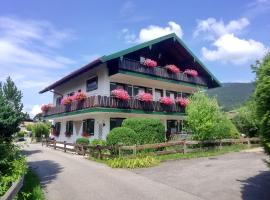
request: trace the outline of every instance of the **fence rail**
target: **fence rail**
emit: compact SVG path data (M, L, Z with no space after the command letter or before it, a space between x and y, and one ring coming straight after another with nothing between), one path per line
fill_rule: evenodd
M131 156L135 156L139 151L148 150L155 150L157 151L147 152L150 154L161 155L179 153L186 153L203 150L203 146L207 146L206 149L208 149L210 144L210 147L218 147L220 148L225 145L232 144L247 144L249 147L253 144L258 144L261 140L258 138L243 138L239 139L225 139L217 140L197 141L185 140L151 144L138 145L128 146L119 145L113 146L102 146L98 145L94 146L71 143L55 141L46 140L42 140L42 146L45 145L51 147L55 149L60 149L65 152L70 151L81 155L85 155L87 154L97 158L101 159L114 156L103 151L106 150L110 152L113 150L118 153L118 156L123 156L126 151L132 152ZM166 147L180 147L177 149L163 149Z

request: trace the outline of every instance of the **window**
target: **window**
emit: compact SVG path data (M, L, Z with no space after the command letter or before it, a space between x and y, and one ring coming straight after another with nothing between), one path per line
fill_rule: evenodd
M163 97L163 90L157 89L155 89L155 100L157 101L161 98L159 97Z
M66 124L66 134L71 135L73 134L73 121L67 121Z
M61 103L62 97L57 97L56 100L56 105L60 105Z
M94 135L94 128L95 120L93 119L85 119L87 120L83 120L83 133L87 133L91 135Z
M174 99L175 99L177 95L176 96L176 92L170 91L166 91L166 96L171 98Z
M61 122L56 122L54 126L54 130L57 135L59 135L61 130Z
M185 98L187 98L192 94L188 93L182 93L182 97Z
M112 129L117 127L121 127L122 123L125 118L110 118L110 130L112 130Z
M167 120L167 130L171 133L177 133L178 131L178 121L176 120Z
M86 90L87 92L95 90L98 88L98 77L97 77L87 80L86 86Z

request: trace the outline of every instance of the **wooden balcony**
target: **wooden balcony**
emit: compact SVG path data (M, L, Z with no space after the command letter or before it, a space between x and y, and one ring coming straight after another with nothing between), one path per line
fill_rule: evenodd
M119 100L114 97L102 96L89 96L91 97L87 97L84 101L78 102L79 101L72 102L72 104L68 106L62 105L58 105L49 109L48 111L43 113L44 118L45 117L53 115L71 112L85 109L96 108L114 108L119 109L119 112L122 112L123 110L132 111L140 110L146 113L150 114L154 114L155 112L167 114L174 113L184 113L185 109L177 104L175 104L168 106L164 105L157 101L150 102L148 103L139 101L139 100L135 98L131 98L127 101L123 101Z
M162 67L157 66L159 67L150 68L143 65L139 62L125 58L121 61L120 59L119 64L119 69L122 70L128 70L128 71L140 73L163 78L168 79L189 83L202 86L207 86L207 84L205 80L201 77L200 76L196 77L192 77L184 73L180 72L179 74L175 74L168 72L168 70Z

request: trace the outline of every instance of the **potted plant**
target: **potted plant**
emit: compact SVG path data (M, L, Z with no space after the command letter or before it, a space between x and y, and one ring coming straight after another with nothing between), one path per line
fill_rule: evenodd
M65 110L68 111L70 111L71 107L71 104L73 100L73 97L71 96L66 96L61 100L61 104L65 106Z
M198 72L195 70L191 69L187 69L183 72L186 74L190 76L194 77L198 76Z
M43 104L41 107L42 112L46 113L47 112L50 110L51 107L52 109L53 105L51 104Z
M151 93L141 92L137 95L137 99L140 101L145 102L152 102L153 101L153 97Z
M157 66L157 62L153 60L149 59L145 59L143 63L142 64L147 67L152 68L156 67Z
M77 107L78 109L82 109L83 108L83 104L84 100L88 97L87 96L85 92L79 92L75 93L75 95L73 96L73 100L77 101Z
M160 103L169 106L167 105L172 105L174 102L172 98L168 97L161 97L159 101L160 101Z
M176 101L180 106L185 107L189 104L189 99L180 97L181 98L177 98Z
M165 68L170 72L175 74L179 74L180 73L180 69L175 65L171 64L170 65L166 65Z
M84 132L80 135L83 137L89 138L91 135L91 134L87 132Z
M117 99L124 101L127 101L129 98L128 92L123 89L116 89L111 91L111 95Z

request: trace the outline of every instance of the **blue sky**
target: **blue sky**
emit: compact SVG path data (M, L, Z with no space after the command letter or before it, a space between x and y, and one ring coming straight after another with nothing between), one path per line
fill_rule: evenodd
M0 0L0 82L10 75L24 94L23 101L26 111L32 114L37 114L40 105L51 101L51 93L41 95L37 92L49 84L97 57L111 53L174 31L187 45L206 65L221 82L248 82L254 79L254 75L251 73L250 66L256 59L260 59L270 48L270 0L241 0L236 1L220 0L208 0L200 1L196 0L176 1L143 1L121 0L107 1L79 1L49 0L45 1L27 0Z

